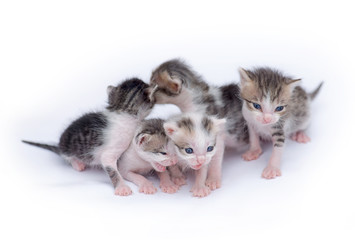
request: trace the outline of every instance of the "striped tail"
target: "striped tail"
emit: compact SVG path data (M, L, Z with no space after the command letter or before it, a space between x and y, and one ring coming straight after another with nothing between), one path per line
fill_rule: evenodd
M312 101L316 96L317 96L324 82L321 82L317 88L312 92L308 94Z
M53 152L57 154L60 154L60 150L58 146L51 145L38 143L34 142L33 142L22 140L22 142L30 145L42 148Z

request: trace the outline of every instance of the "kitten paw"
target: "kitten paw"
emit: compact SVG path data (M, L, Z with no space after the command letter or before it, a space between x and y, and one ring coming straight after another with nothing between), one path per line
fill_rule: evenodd
M81 162L83 161L77 160L72 160L71 163L72 167L76 170L80 172L85 170L86 166L85 163Z
M258 149L254 150L249 150L245 153L242 156L244 160L248 161L255 160L261 155L262 151L261 149Z
M192 192L194 197L205 197L211 193L211 189L210 188L206 186L201 186L203 187L198 186L198 187L195 186L189 191Z
M115 195L123 196L127 196L132 194L132 191L129 186L125 185L120 185L116 187L115 191Z
M303 131L299 131L295 133L291 136L291 139L299 143L306 143L311 141L311 140Z
M262 176L263 178L270 179L277 178L275 177L281 176L281 172L279 168L272 166L267 166L263 171Z
M139 192L147 194L153 194L157 192L157 190L151 182L147 183L145 183L139 187Z
M179 186L186 185L186 180L184 176L180 177L171 177L172 181L177 185Z
M221 179L215 179L211 178L213 179L208 179L206 180L206 184L210 189L211 190L215 190L221 187Z
M175 183L166 183L162 184L161 182L160 186L161 190L166 193L170 193L171 194L177 192L179 190L179 186L174 184Z

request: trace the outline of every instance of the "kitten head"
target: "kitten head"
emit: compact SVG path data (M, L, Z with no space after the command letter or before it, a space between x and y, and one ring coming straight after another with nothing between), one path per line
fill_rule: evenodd
M115 111L126 112L133 115L137 115L141 118L145 117L149 114L153 107L155 102L154 93L155 89L142 81L142 80L136 78L132 78L125 81L115 87L109 85L107 89L108 97L108 104L107 109L110 111Z
M208 85L203 81L202 81L200 76L192 70L193 69L183 61L179 59L173 59L163 63L155 69L152 73L150 83L153 86L158 86L155 96L158 103L166 103L167 99L176 97L180 94L184 86L190 88L196 86L204 90L208 89Z
M180 160L192 169L197 170L203 166L209 164L209 163L216 152L216 145L217 135L224 130L225 119L217 119L217 118L195 113L186 113L169 119L164 125L166 135L168 135L175 145L176 152Z
M284 116L287 112L287 106L290 100L293 90L301 79L293 79L282 74L278 71L267 68L258 68L253 71L250 71L240 68L239 71L241 79L240 85L241 89L240 93L243 100L244 98L243 113L247 119L253 119L256 123L264 125L274 124L278 122L282 116Z
M174 146L172 142L166 135L163 128L163 120L159 119L151 119L143 121L142 126L139 130L134 140L134 144L136 145L136 149L139 156L144 160L150 163L155 170L159 172L165 171L167 166L173 165L177 163L177 157L175 151Z

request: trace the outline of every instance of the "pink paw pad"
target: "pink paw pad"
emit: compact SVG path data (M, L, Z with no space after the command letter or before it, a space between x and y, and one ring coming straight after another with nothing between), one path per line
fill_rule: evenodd
M291 137L291 139L299 143L306 143L311 141L311 139L302 131L301 131L294 133Z
M271 166L267 166L263 171L262 176L263 178L270 179L277 178L275 177L281 176L281 172L279 168Z
M190 190L193 194L194 197L205 197L211 193L211 192L210 188L206 186L201 186L203 187L194 187Z
M148 183L150 184L145 184L139 187L139 192L146 194L153 194L157 192L157 190L152 183Z
M116 187L115 191L115 195L124 196L128 196L132 194L132 192L130 188L131 187L129 187L126 185L118 185L120 186Z
M259 159L257 158L261 155L262 151L261 149L257 149L255 150L250 150L243 154L242 156L244 160L249 161Z

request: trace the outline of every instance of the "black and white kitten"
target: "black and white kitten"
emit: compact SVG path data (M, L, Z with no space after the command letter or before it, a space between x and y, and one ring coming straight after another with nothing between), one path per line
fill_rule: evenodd
M248 133L247 126L242 114L242 102L239 96L240 89L238 84L230 84L219 87L214 86L210 86L190 67L184 61L177 59L173 59L162 64L153 71L151 77L151 86L158 86L158 90L154 93L158 104L173 104L178 106L182 112L199 112L207 115L226 119L225 132L220 132L218 137L221 143L219 149L215 149L220 153L213 157L209 167L206 184L212 190L221 187L221 169L225 145L235 148L239 148L248 144Z
M241 96L243 100L243 115L248 124L250 139L250 149L242 155L245 160L254 160L258 158L262 152L260 145L260 138L273 141L273 148L272 155L267 166L262 173L262 177L269 179L281 176L280 166L283 147L287 136L298 142L305 143L311 140L304 131L308 126L310 122L310 105L311 101L318 93L323 83L318 86L316 90L309 94L302 88L298 84L301 79L295 79L284 75L279 71L268 68L257 68L253 71L240 69L241 83Z
M84 170L86 166L102 166L110 177L115 189L115 194L120 195L130 195L130 189L125 183L117 168L117 161L121 155L129 146L139 123L150 113L154 104L153 91L151 87L140 79L134 78L125 81L115 87L111 86L107 87L108 99L108 105L105 110L98 112L88 113L71 123L67 129L62 134L58 145L50 145L24 141L23 142L52 151L58 154L70 163L74 169L80 171Z

